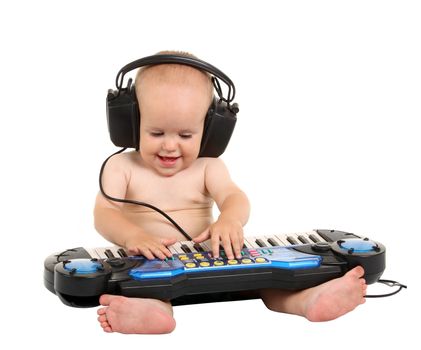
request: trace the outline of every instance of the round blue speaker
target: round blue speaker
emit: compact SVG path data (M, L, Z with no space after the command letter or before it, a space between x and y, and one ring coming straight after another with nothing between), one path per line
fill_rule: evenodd
M345 239L340 239L332 243L332 252L347 263L346 270L350 270L356 266L362 266L364 270L364 278L367 284L375 283L380 277L385 269L385 248L381 243L365 238L349 238Z
M72 273L83 274L91 274L96 272L99 270L103 269L102 264L97 261L90 259L74 259L64 263L63 265L64 269Z
M378 249L378 247L377 243L371 240L367 239L344 239L339 241L338 242L338 246L342 249L355 253L368 253L379 250Z

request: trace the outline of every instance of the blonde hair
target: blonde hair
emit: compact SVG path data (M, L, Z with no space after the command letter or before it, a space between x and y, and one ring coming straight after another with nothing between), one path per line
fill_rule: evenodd
M208 87L210 102L213 98L213 85L211 77L208 73L187 65L181 64L161 64L142 67L138 70L135 81L135 85L138 99L140 98L141 85L145 78L153 79L153 82L166 82L170 81L182 84L188 83L195 80L195 83L202 81ZM197 57L190 53L182 51L172 51L168 50L159 52L155 55L177 55L179 56L197 59Z

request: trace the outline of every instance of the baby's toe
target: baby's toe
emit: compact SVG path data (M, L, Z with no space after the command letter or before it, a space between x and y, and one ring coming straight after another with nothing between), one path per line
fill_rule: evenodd
M97 310L97 314L99 315L102 315L106 313L106 311L107 307L102 307L104 308L100 308Z
M107 322L107 318L105 314L103 315L98 316L97 320L101 323L103 322Z

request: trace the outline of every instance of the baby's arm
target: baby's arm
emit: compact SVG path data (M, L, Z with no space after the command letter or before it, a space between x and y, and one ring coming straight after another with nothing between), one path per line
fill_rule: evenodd
M166 239L147 234L142 228L129 221L122 212L122 208L123 204L106 199L100 192L97 196L94 210L95 228L103 237L117 245L125 247L133 254L141 254L150 259L157 257L161 259L172 256L172 253L168 250L167 246L175 243L177 239ZM122 165L122 160L114 157L107 164L102 178L104 190L108 195L117 198L125 198L127 185L127 175L123 169L126 167Z
M205 171L205 184L208 191L216 203L220 211L220 214L216 222L211 225L208 229L194 239L197 242L202 242L210 237L212 244L212 252L215 257L219 257L219 246L221 243L229 259L233 259L234 257L241 258L241 250L243 246L243 227L248 221L250 210L249 202L247 197L231 179L227 169L221 159L210 159Z

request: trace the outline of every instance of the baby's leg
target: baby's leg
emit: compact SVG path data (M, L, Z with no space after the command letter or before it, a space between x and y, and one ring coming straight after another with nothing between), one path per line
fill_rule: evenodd
M272 289L262 290L261 295L262 299L268 308L275 311L294 314L303 316L312 321L325 321L332 320L351 311L359 305L365 302L364 294L365 295L367 286L364 279L362 279L364 272L363 268L359 266L347 272L344 276L343 276L315 287L295 292Z
M153 299L130 298L113 295L102 295L100 298L100 304L106 307L98 309L98 320L105 332L116 332L128 334L158 334L169 333L173 331L175 327L175 323L171 303Z

